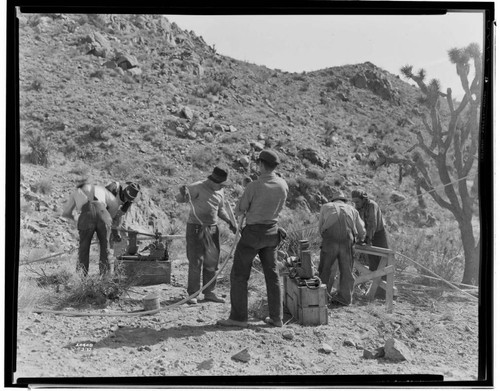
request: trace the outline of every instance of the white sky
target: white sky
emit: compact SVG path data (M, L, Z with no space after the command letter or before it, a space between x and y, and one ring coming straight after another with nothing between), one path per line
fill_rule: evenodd
M454 47L463 47L473 42L483 47L483 13L478 11L425 16L376 15L233 15L226 16L200 15L165 15L170 22L174 22L182 29L194 31L196 35L202 36L207 44L214 45L218 53L259 65L290 72L312 71L341 65L362 63L368 61L396 75L400 75L399 69L406 64L412 64L415 70L426 69L428 81L434 78L440 79L444 91L450 86L456 99L464 94L454 67L448 60L448 50Z

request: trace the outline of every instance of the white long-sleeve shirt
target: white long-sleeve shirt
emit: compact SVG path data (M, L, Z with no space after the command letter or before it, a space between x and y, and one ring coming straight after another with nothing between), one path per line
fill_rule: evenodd
M77 213L81 213L82 206L88 202L91 189L91 184L85 184L71 193L64 206L62 216L64 217L73 218L73 210L76 210ZM94 185L94 195L97 200L105 204L112 218L114 218L123 202L117 197L116 197L108 190L104 186Z

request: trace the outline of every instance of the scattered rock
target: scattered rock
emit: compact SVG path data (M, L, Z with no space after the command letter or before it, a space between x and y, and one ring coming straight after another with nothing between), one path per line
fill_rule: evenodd
M411 357L411 352L408 347L406 347L401 341L391 338L386 341L384 348L384 353L385 351L384 357L388 360L397 362L402 361L409 360Z
M321 352L328 354L333 353L334 350L333 349L329 344L325 343L323 343L320 349Z
M406 198L404 195L398 192L394 191L391 195L390 198L391 202L395 203L398 202L404 201Z
M293 330L285 330L282 334L283 338L287 339L288 340L293 340L295 334Z
M209 359L204 361L199 364L198 363L197 369L200 370L208 370L212 369L214 364L214 360L213 359Z
M245 363L250 361L251 357L248 351L248 348L246 348L231 357L232 360L243 362Z

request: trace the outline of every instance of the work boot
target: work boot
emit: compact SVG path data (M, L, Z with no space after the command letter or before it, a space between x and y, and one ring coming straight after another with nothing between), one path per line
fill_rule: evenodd
M188 300L187 299L187 304L193 305L198 303L197 298L192 298Z
M216 323L217 325L227 327L240 327L245 328L248 326L248 322L244 321L238 321L227 318L229 319L218 320Z
M206 301L210 301L218 303L225 303L225 300L216 296L213 292L211 292L204 295L205 302Z
M264 321L265 323L270 325L274 327L281 327L283 326L283 322L280 320L274 320L269 317L266 317Z

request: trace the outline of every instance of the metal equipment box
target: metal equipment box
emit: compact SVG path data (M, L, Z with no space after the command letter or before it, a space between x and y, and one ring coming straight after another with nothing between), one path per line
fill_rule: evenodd
M302 325L317 325L328 324L328 314L326 288L326 284L321 284L317 287L300 286L296 280L284 275L284 292L283 297L284 301L284 305L298 322Z

